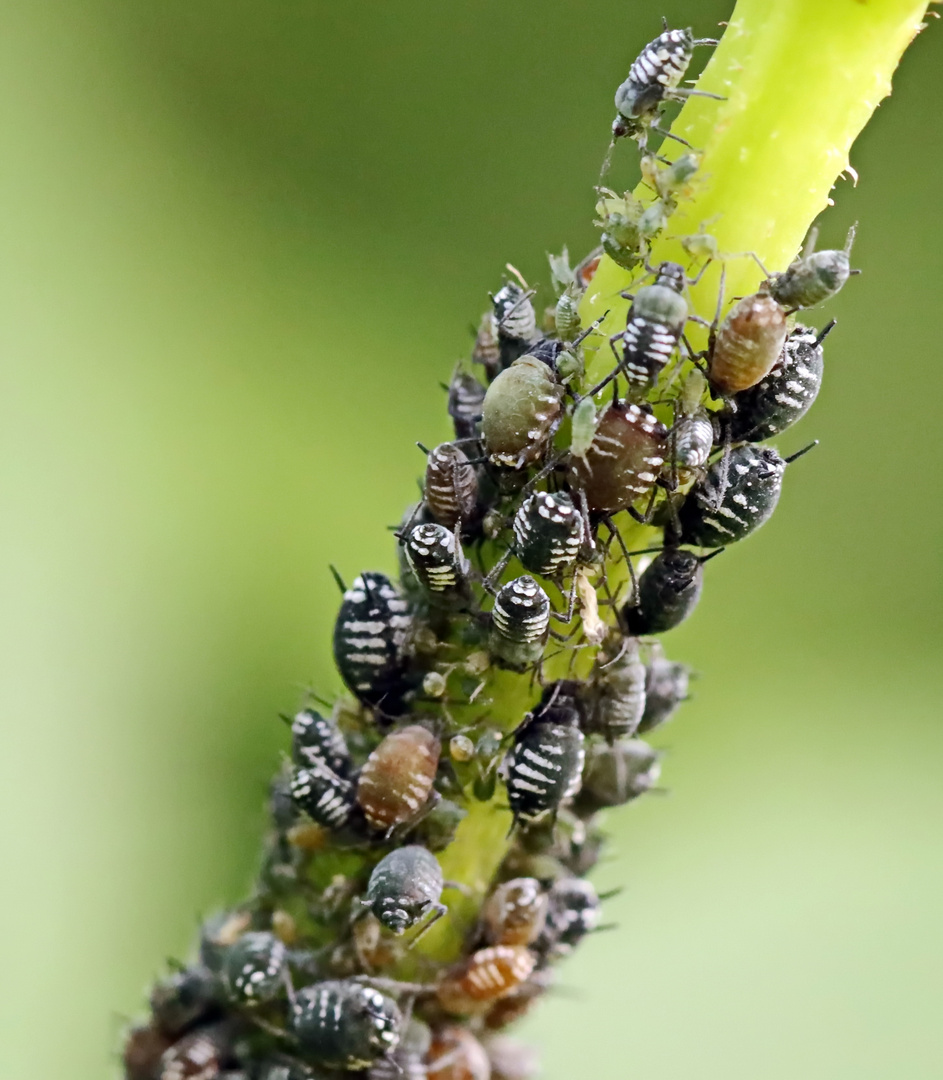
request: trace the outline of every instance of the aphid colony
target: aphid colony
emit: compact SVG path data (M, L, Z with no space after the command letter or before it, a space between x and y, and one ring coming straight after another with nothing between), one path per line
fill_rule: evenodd
M689 670L665 656L659 637L692 617L714 555L755 532L774 513L790 458L763 444L804 416L821 388L825 335L796 322L795 313L833 296L849 277L851 236L841 251L814 251L814 238L791 267L765 275L756 292L728 304L722 292L702 353L691 349L689 288L718 251L707 233L682 239L692 264L650 263L653 242L696 183L701 157L692 147L670 162L646 151L665 105L697 91L680 87L696 46L715 42L667 28L639 54L617 92L614 136L637 140L650 201L599 189L600 247L572 268L566 253L550 259L555 302L542 313L533 289L513 267L491 297L467 361L457 364L446 390L453 439L426 449L421 499L395 529L400 578L368 570L341 585L332 651L347 694L323 711L314 698L290 720L291 751L271 786L271 828L254 894L245 903L203 924L198 956L153 988L150 1021L130 1031L123 1054L128 1080L306 1080L354 1072L374 1080L472 1080L529 1075L531 1060L502 1033L552 985L555 964L601 926L601 899L586 878L603 847L599 816L658 787L661 755L642 738L666 723L688 696ZM605 256L633 275L624 324L610 339L582 320L580 300ZM491 881L448 880L475 839L461 829L472 806L493 800L505 811L508 839L485 854Z

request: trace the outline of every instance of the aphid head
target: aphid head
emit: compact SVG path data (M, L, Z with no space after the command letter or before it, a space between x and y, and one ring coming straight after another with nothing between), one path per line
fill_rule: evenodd
M665 261L659 265L656 277L656 284L670 288L678 293L682 293L686 284L686 276L683 267L679 264Z

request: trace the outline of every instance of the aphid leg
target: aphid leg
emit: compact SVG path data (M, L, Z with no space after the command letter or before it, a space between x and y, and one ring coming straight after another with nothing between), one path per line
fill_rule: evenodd
M629 551L621 534L609 515L605 515L602 519L622 550L631 580L632 590L628 604L633 607L638 606L639 598L638 582Z
M673 133L654 124L650 125L650 131L654 132L664 138L669 138L683 145L693 152L695 149L689 142Z
M410 951L417 944L440 918L447 914L448 910L444 904L440 904L431 905L429 910L432 912L432 916L426 922L422 928L412 939L407 947Z
M628 512L633 519L640 524L646 525L651 522L652 515L657 494L657 487L653 486L647 507L644 514L640 514L634 507L627 507Z
M727 101L725 96L693 88L677 87L665 92L665 100L677 101L682 102L690 97L702 97L720 101Z
M717 486L714 490L710 503L712 509L717 510L721 505L728 486L729 478L729 467L732 447L729 426L725 424L720 472Z
M495 587L495 582L498 581L509 563L513 555L513 550L509 547L486 577L481 580L482 587L492 596L496 595L498 590Z
M567 601L568 605L565 613L551 612L551 617L567 625L573 620L576 604L576 585L577 577L574 575Z

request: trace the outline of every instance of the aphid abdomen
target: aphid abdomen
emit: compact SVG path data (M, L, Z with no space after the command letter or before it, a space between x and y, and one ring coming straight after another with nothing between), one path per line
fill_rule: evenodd
M541 457L562 416L562 400L564 391L547 365L538 359L524 355L499 375L488 388L483 405L482 434L489 458L496 465L517 469L536 461Z
M627 317L627 324L622 338L624 371L630 384L647 388L652 386L676 349L687 318L688 306L683 296L670 285L657 283L639 289Z
M748 444L734 449L730 455L724 486L724 463L721 458L712 465L704 478L693 487L681 507L679 514L682 542L702 547L718 547L745 538L761 526L771 517L779 500L786 462L771 448Z
M622 805L653 789L660 776L660 764L658 755L650 746L636 738L616 742L611 746L603 744L593 745L588 755L581 790L574 806L578 813L591 815L602 809Z
M573 565L578 557L583 535L583 524L580 515L569 496L563 493L536 492L528 497L520 507L513 521L514 550L525 570L542 576L553 577Z
M646 675L646 695L645 710L638 731L640 735L654 729L669 720L688 696L689 678L690 671L686 665L670 661L657 653L650 659Z
M423 524L414 527L405 541L404 548L407 560L424 591L431 599L447 606L461 606L472 599L468 579L469 566L454 532L442 525L432 524Z
M779 434L797 422L809 409L820 391L824 369L824 355L820 337L813 330L797 325L789 335L778 360L768 374L755 386L733 397L732 404L737 408L729 417L729 433L732 441L761 441Z
M305 765L320 761L327 765L337 776L347 776L351 766L350 754L343 735L332 720L323 716L314 709L303 709L296 714L292 723L292 756L296 765Z
M515 733L514 743L508 752L505 764L508 801L516 823L528 825L545 818L554 816L562 803L578 792L584 759L584 737L579 725L579 712L567 706L552 705L529 716Z
M272 933L262 931L245 933L227 952L223 968L223 977L230 996L238 1002L253 1003L269 1001L284 992L288 961L286 946Z
M592 731L601 734L611 744L617 739L633 735L641 722L646 700L646 670L639 657L637 642L631 638L624 638L613 646L617 651L611 659L605 655L599 658L603 661L595 670L589 696L590 703L589 718Z
M357 788L357 800L368 822L376 829L387 830L415 818L427 803L432 793L441 750L439 739L421 725L411 725L388 734L369 756L360 773Z
M367 1068L376 1060L393 1050L399 1041L404 1021L399 1009L393 1000L372 987L358 982L343 980L328 980L305 987L297 992L290 1012L290 1025L303 1058L329 1067L356 1070Z
M337 775L322 762L313 762L309 766L297 768L293 771L291 783L291 796L295 804L319 825L335 829L343 827L349 820L354 807L354 788L350 781Z
M364 703L391 711L399 706L403 689L402 678L405 667L403 648L412 623L408 602L384 574L371 572L359 575L345 593L335 624L333 643L335 661L346 686Z
M476 437L486 389L471 373L456 371L449 385L448 400L448 411L453 423L456 439L462 440Z
M714 427L706 410L700 410L694 415L683 417L672 431L671 438L673 449L673 458L676 468L684 470L694 470L702 468L708 461L714 443Z
M510 880L497 886L486 901L481 912L487 938L491 944L514 945L529 945L537 938L543 929L546 918L548 903L547 895L539 881L534 878L524 877Z
M498 945L481 949L472 954L461 966L445 976L437 988L438 1001L446 1011L458 1015L468 1015L482 1010L491 1003L511 994L531 975L536 963L534 955L524 946Z
M692 613L700 598L703 584L703 561L691 552L678 548L666 548L652 562L641 576L637 606L623 607L622 616L630 633L637 636L663 633L678 626Z
M651 412L631 403L608 406L598 417L595 436L584 457L572 459L569 481L571 488L584 492L590 511L613 513L631 506L652 490L666 459L668 430Z
M555 956L567 955L575 948L586 934L591 932L599 925L601 910L599 899L595 889L589 881L574 877L558 880L549 891L549 907L546 927L539 944L540 949Z
M489 648L493 656L504 666L514 670L524 670L540 660L549 635L550 601L543 589L530 576L522 576L504 585L495 599L491 614L492 621Z
M434 448L428 455L424 489L424 501L435 520L452 529L460 521L467 523L476 516L479 490L478 477L466 454L458 447L450 443L444 443Z
M718 330L711 350L709 362L709 378L712 389L720 395L727 396L741 392L757 384L766 376L778 359L787 336L787 327L784 309L767 291L762 291L741 299L728 314Z

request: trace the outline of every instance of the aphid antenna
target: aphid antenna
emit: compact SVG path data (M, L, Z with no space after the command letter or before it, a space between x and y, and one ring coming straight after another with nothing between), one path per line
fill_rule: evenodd
M625 886L620 885L604 892L598 894L598 898L601 902L606 901L622 894L625 890Z
M333 564L329 564L330 571L342 594L347 591L347 587L335 566Z
M407 946L407 950L412 950L425 935L442 917L448 913L447 907L442 904L437 904L430 907L431 917L427 919L426 923L412 939Z
M625 559L631 580L632 588L629 605L633 607L638 606L639 600L639 592L638 581L632 561L623 537L609 515L604 515L601 520L607 527L621 548Z
M806 446L788 457L784 458L784 462L788 465L792 463L803 456L814 448L819 445L819 440L814 440Z

